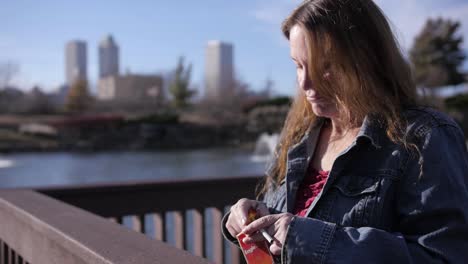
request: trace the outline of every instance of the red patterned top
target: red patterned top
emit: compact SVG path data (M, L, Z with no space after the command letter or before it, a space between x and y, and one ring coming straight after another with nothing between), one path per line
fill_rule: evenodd
M293 213L298 216L304 217L306 214L308 209L316 198L323 188L327 180L329 173L328 171L318 171L315 169L311 168L310 172L306 175L298 189L296 197L296 201Z

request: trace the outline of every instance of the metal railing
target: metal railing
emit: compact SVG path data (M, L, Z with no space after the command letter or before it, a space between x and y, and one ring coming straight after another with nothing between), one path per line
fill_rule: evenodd
M42 188L35 190L0 190L0 263L12 263L16 264L29 263L207 263L243 263L243 259L238 248L224 241L221 234L221 219L228 207L242 197L253 198L254 190L260 177L244 177L240 178L144 182L103 184L88 186ZM146 234L145 236L111 222L125 225L136 231Z

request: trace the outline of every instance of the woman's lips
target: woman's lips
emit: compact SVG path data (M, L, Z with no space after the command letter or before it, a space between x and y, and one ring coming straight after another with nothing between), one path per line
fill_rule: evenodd
M306 96L306 99L311 102L316 102L321 100L322 98L318 96Z

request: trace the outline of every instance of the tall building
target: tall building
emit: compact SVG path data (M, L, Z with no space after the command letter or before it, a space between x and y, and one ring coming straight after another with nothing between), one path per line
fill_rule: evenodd
M76 41L71 41L66 44L65 53L65 68L66 82L68 86L72 86L75 81L80 80L87 80L87 49L85 41L74 40Z
M110 76L117 76L119 73L119 48L111 35L108 35L100 42L99 47L99 78L102 78Z
M229 95L234 91L232 91L234 83L233 58L233 46L230 44L217 41L209 41L206 50L205 79L205 95L208 99L212 99L216 100L221 98L224 95Z

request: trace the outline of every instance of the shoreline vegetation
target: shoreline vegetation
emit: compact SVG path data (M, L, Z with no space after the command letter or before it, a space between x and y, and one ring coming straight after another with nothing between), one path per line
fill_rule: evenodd
M226 111L230 108L193 108L183 111L135 112L93 112L77 114L56 114L42 115L20 114L6 114L0 115L0 153L29 152L93 152L116 151L155 151L205 149L223 147L243 148L253 150L257 141L262 133L272 134L280 132L291 102L286 98L281 98L260 103L243 111ZM439 102L435 107L441 109L455 119L463 129L466 137L468 133L468 95L462 94L451 97Z
M289 105L267 106L257 108L245 114L231 114L222 113L211 115L194 111L182 113L152 113L148 114L94 113L75 115L0 115L0 153L29 152L65 152L139 151L182 150L224 147L244 148L253 150L257 140L262 133L274 133L280 130L285 118Z
M237 147L248 148L253 147L257 134L246 131L242 125L216 126L186 122L164 123L157 123L140 120L136 121L130 121L117 116L83 116L70 118L56 119L52 122L47 122L31 119L32 122L17 124L12 123L6 124L0 122L0 153L23 152L92 151L143 151L188 149L222 147ZM17 121L17 117L13 117L11 121Z

